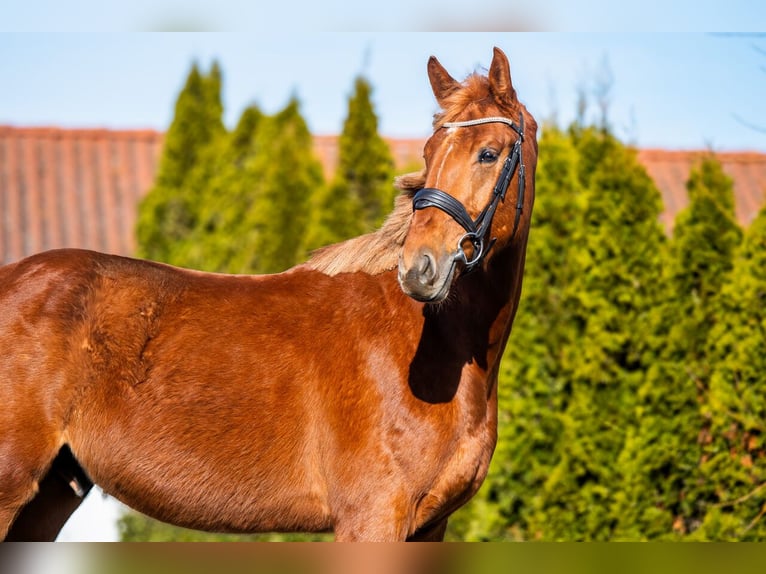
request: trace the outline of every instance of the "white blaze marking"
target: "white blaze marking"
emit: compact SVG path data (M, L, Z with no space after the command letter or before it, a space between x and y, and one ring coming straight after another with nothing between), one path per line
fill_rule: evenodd
M436 180L435 184L438 188L440 180L441 173L445 166L445 164L449 156L453 149L453 144L454 143L450 142L449 146L436 172ZM450 130L454 130L456 128L450 128Z

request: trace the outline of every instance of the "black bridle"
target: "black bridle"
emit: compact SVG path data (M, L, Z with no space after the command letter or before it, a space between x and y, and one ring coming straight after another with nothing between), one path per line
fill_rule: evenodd
M511 127L520 136L513 145L505 161L493 190L492 198L475 219L471 218L463 204L445 191L435 188L423 188L413 196L413 211L435 206L448 214L467 231L458 241L457 250L454 255L454 262L463 261L465 266L464 272L470 272L478 266L497 240L493 237L485 247L486 237L499 202L504 200L513 176L518 167L518 189L515 219L511 239L515 236L523 209L525 186L525 168L523 162L521 148L524 137L524 125L523 114L520 114L520 120L518 125L508 118L500 117L488 117L465 121L444 123L441 127L446 128L467 127L489 123L503 123ZM474 251L470 260L462 247L466 241L470 241Z

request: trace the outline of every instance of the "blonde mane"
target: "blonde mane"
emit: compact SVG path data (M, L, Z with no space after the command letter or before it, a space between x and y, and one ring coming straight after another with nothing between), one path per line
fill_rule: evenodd
M393 269L398 265L398 256L405 239L412 215L412 197L415 191L423 187L425 178L424 171L396 178L395 185L403 192L395 199L394 208L380 228L373 232L322 248L316 251L304 266L332 276L342 273L362 272L374 275Z

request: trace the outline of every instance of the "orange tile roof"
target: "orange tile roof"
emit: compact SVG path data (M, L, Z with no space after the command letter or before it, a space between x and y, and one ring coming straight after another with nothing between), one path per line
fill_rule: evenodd
M138 203L151 186L162 147L163 133L148 130L68 129L0 126L0 263L10 262L39 251L59 247L80 247L127 255L135 252L134 228ZM639 150L638 157L660 188L666 208L662 216L663 223L669 231L676 213L687 204L685 183L692 165L707 152L680 152L661 150ZM747 226L766 200L766 153L718 153L725 171L734 179L738 220ZM421 163L423 139L388 139L398 169ZM323 165L327 177L331 176L337 161L337 136L315 136L315 150Z
M638 160L643 164L661 192L665 207L661 219L666 229L672 230L675 215L688 205L686 182L692 168L712 152L706 151L672 151L656 149L640 149L638 153ZM749 225L766 202L766 154L755 152L714 152L724 171L734 182L735 207L737 220L744 226Z
M115 131L102 129L78 130L51 128L23 128L0 126L0 262L6 263L43 250L59 247L79 247L129 255L135 250L134 229L137 203L151 185L162 145L162 133L154 131Z
M421 139L384 138L388 144L397 169L404 169L416 166L423 166L422 153L425 140ZM322 163L325 177L329 180L333 175L338 161L338 147L339 135L314 135L314 149L315 153Z

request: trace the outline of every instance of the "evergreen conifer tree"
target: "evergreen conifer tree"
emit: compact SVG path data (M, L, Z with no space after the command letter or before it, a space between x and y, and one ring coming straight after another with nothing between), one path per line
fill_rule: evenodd
M574 247L568 256L575 272L564 296L570 308L573 330L570 341L562 350L562 368L571 385L569 401L561 418L561 434L557 446L558 461L544 484L533 520L540 538L559 540L609 540L612 536L617 522L613 513L621 484L620 470L616 462L635 427L635 395L642 381L647 359L649 310L657 303L663 233L658 222L661 206L660 194L631 150L626 148L606 131L588 128L572 132L580 155L579 170L580 180L586 188L583 217L573 237Z
M300 262L305 256L306 232L313 195L320 193L324 184L321 165L313 153L313 141L305 121L300 115L298 99L292 98L284 110L269 118L257 132L255 142L256 151L252 165L255 183L253 208L247 214L245 221L254 238L252 252L242 254L249 259L247 266L262 274L282 271Z
M255 270L246 264L255 245L255 231L249 227L249 214L254 209L258 175L253 167L256 150L256 135L259 128L267 120L257 107L252 106L245 109L232 133L225 139L211 156L207 169L211 174L200 178L206 183L200 194L198 222L194 230L184 242L183 253L185 266L212 271L235 273L251 273Z
M356 196L351 193L350 186L343 178L336 176L334 180L314 195L311 207L310 221L306 237L306 251L309 252L317 248L342 241L361 234L367 230L363 220L361 206Z
M194 63L175 105L175 115L166 135L155 184L142 201L139 210L137 225L138 256L176 264L178 245L196 225L197 192L188 185L192 179L199 181L199 176L191 177L192 172L198 169L203 157L209 152L208 148L225 133L222 118L222 106L220 97L221 77L219 66L214 64L208 77L202 74Z
M709 486L711 494L703 524L695 534L697 539L728 540L766 540L764 489L766 481L766 208L764 208L746 231L743 244L736 257L731 275L716 299L715 319L709 338L712 371L709 392L702 412L710 424L705 436L701 471L701 483Z
M620 536L631 539L680 538L698 525L704 513L704 496L700 496L698 465L702 453L698 439L704 424L700 412L700 401L704 399L710 375L707 341L709 330L713 323L713 302L732 267L733 254L741 239L741 231L735 219L732 181L725 175L719 163L712 156L691 172L687 187L690 205L677 216L663 275L662 301L656 308L653 321L654 343L646 378L639 390L637 409L639 427L620 460L625 470L622 503L618 512Z
M348 102L348 112L339 141L339 160L336 193L345 183L350 194L360 206L363 219L363 231L370 231L377 227L392 209L395 190L393 185L394 165L393 158L387 144L377 132L378 122L371 100L372 87L366 79L359 77L355 81L354 92Z

